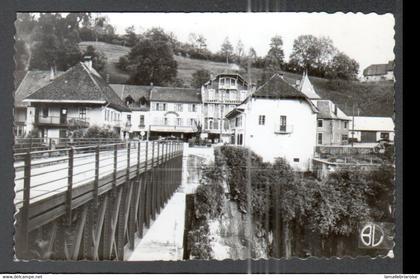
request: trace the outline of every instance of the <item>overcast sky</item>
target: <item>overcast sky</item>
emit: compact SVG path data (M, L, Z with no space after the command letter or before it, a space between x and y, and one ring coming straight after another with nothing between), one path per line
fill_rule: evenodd
M218 51L224 39L228 36L231 42L235 47L238 40L241 39L246 48L254 47L259 56L263 56L268 52L270 38L277 34L283 38L285 55L287 60L292 50L293 42L299 35L310 34L317 36L329 36L337 48L359 62L361 71L370 64L385 63L394 58L394 17L390 14L380 15L374 14L350 13L346 14L340 13L331 14L323 13L103 13L117 29L117 33L123 34L126 27L133 25L138 33L152 27L160 27L175 34L180 41L186 42L191 31L206 36L208 47L211 51Z

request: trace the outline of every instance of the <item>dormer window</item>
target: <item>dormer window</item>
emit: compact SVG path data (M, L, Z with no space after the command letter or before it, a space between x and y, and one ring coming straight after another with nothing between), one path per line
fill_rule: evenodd
M132 105L130 104L134 103L134 99L130 96L127 96L125 99L126 105Z
M224 88L229 88L236 87L237 81L235 78L226 77L224 78L220 78L219 81L219 87Z

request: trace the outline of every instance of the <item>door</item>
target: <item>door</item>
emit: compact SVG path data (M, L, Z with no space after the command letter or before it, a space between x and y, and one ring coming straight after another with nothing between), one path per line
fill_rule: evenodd
M361 142L376 142L376 132L374 131L362 131L361 134Z
M67 122L67 109L65 108L61 108L60 113L60 124L66 124Z

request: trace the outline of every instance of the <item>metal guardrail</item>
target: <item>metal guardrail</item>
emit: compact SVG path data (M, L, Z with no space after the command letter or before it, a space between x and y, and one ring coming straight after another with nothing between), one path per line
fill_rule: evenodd
M83 229L86 215L91 216L90 211L96 212L89 218L94 218L100 214L102 220L113 215L113 226L108 221L105 230L113 232L105 236L116 235L119 239L115 249L112 244L112 239L104 239L105 245L111 246L109 255L103 255L104 259L111 259L113 255L112 250L117 250L117 259L122 259L126 233L129 234L130 249L134 248L134 235L136 224L134 219L138 212L144 212L141 223L137 223L138 231L142 231L143 221L148 227L151 221L164 205L166 201L179 185L182 160L178 160L183 152L183 143L179 142L137 141L126 142L66 148L58 150L50 150L34 151L25 153L23 162L15 162L15 204L17 211L17 228L18 246L16 250L20 256L27 259L34 233L30 238L30 233L36 229L49 224L57 224L56 220L63 217L67 226L73 222L72 214L77 214L77 208L82 208L79 221ZM81 245L82 230L78 230L76 241L77 245L73 245L72 259L78 259ZM87 257L98 260L99 241L95 240L94 256L90 254L92 249L86 248ZM143 182L132 187L129 181L136 181L141 178ZM101 239L101 234L94 230L97 239ZM118 222L118 231L123 230L123 234L115 231ZM144 202L138 203L140 196ZM51 249L56 246L50 244ZM87 226L87 230L93 229ZM109 212L107 216L104 211Z
M182 143L177 142L139 141L130 141L126 142L65 148L56 150L45 150L28 152L19 155L23 157L23 161L15 162L15 204L18 209L22 205L29 205L30 201L36 201L47 197L52 194L62 191L71 191L74 186L78 186L96 180L105 175L110 174L118 170L130 168L134 166L140 167L140 164L146 162L149 157L152 160L161 160L163 156L170 155L168 156L177 155L182 148Z
M57 149L68 148L72 146L76 146L77 147L94 145L101 144L120 143L124 141L119 138L16 138L14 146L15 160L19 160L20 154L28 152L37 151Z

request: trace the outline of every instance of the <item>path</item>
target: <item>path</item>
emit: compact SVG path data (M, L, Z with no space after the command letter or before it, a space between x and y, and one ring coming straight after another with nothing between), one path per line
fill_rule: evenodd
M200 167L201 163L207 163L213 160L213 148L189 148L184 145L183 174L183 183L167 203L164 208L146 232L144 236L137 244L133 252L126 249L126 260L131 261L178 260L182 260L183 254L183 240L185 216L185 200L186 194L194 192L199 183Z

